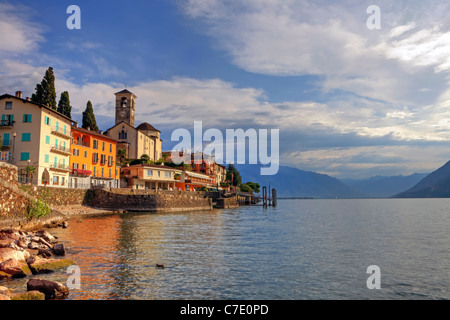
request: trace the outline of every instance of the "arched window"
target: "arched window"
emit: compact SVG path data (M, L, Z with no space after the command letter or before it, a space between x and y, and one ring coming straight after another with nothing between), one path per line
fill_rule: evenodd
M127 100L124 96L121 100L121 106L122 108L126 108L127 106Z
M120 133L119 131L119 139L124 140L128 139L127 138L127 131L126 133L123 129Z

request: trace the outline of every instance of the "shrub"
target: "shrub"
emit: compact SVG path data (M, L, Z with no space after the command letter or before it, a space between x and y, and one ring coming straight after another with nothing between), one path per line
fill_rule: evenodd
M50 214L51 210L49 206L45 203L39 200L35 202L33 201L32 200L29 204L27 208L27 216L30 220L34 218L38 219L47 215Z

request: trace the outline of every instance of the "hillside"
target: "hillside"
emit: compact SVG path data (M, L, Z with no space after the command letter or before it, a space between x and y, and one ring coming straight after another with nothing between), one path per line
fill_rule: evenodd
M403 191L407 190L415 185L427 175L426 173L414 173L414 174L406 176L401 175L397 176L375 176L368 179L358 180L343 179L341 181L358 191L365 194L370 197L377 198L381 198L390 197Z
M450 197L450 161L443 166L431 173L425 177L413 187L403 192L397 194L392 197L399 198L434 198Z
M326 175L285 166L280 166L278 173L273 176L261 176L259 166L251 165L235 165L241 174L244 183L249 181L258 182L261 186L270 186L277 189L278 197L301 197L324 198L360 198L365 196L337 179Z

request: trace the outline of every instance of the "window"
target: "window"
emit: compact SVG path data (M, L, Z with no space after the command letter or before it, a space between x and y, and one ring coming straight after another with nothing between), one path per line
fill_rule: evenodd
M61 177L61 185L64 186L65 184L65 177Z
M105 142L102 142L102 151L105 151Z
M119 133L119 139L121 139L126 140L127 138L127 132L123 130L120 132Z
M30 114L24 114L23 117L23 122L26 123L31 123L32 121L32 115Z
M73 155L75 156L79 156L79 149L73 149Z
M165 177L168 178L172 177L171 176L171 172L166 171L165 173Z
M73 169L78 169L79 168L79 164L77 163L73 163Z
M110 145L110 151L108 152L112 153L112 144L110 143L109 147Z
M112 166L113 164L113 156L108 156L108 166Z
M101 171L101 177L104 177L104 169L102 166Z
M109 178L111 178L112 172L110 167L109 172Z
M59 185L59 177L57 176L53 176L53 184L55 185Z
M98 163L98 153L93 153L93 163Z
M153 171L151 170L147 170L147 176L153 176Z
M157 177L158 177L162 176L160 175L160 171L157 171Z
M50 125L51 125L51 119L47 116L45 116L44 121L45 124Z
M83 170L87 170L87 165L85 164L83 164L82 167Z
M11 110L12 108L12 101L6 101L5 105L5 109L7 110Z
M23 142L27 142L31 141L31 133L22 133L22 140Z
M93 142L93 149L98 149L98 140L94 139Z
M50 136L47 135L46 138L45 143L50 144Z
M93 170L93 176L96 177L97 175L96 165L95 167L94 165Z
M2 115L2 121L7 122L9 126L10 125L14 122L14 115L4 115L6 114Z
M30 159L30 153L28 152L21 152L20 157L20 161L26 161Z
M84 157L87 158L87 151L84 151Z
M101 154L101 160L100 160L102 165L106 163L106 156L103 154Z
M44 159L45 163L49 163L49 155L47 154L45 154L45 161Z

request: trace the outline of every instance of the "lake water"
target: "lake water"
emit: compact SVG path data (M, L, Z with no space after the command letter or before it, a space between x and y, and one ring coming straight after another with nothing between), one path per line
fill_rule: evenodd
M69 257L76 260L81 272L81 290L72 289L68 299L221 299L283 300L318 299L450 299L450 199L385 199L359 200L279 200L278 207L265 209L260 206L248 206L235 209L215 210L203 212L128 214L70 220L68 229L50 229L67 247ZM366 283L368 277L367 268L372 265L379 265L381 276L381 290L368 290ZM38 277L66 282L68 276L62 271ZM21 287L27 282L23 279L7 285ZM165 269L156 268L155 264L165 264Z

